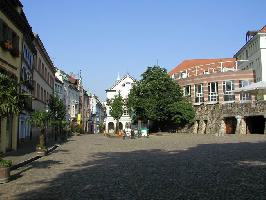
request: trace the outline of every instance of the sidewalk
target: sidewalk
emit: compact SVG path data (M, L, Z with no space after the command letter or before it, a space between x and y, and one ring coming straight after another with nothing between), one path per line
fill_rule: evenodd
M36 150L36 146L38 142L38 139L36 138L31 139L33 140L28 140L24 142L26 143L21 144L16 151L12 151L5 153L4 159L11 160L12 162L12 166L15 166L26 161L33 159L38 159ZM50 140L47 143L47 145L48 149L52 148L58 143L59 143L58 141Z

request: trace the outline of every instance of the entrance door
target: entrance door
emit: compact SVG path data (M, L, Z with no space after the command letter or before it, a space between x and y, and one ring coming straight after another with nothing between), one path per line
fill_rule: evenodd
M235 134L235 132L237 121L234 117L229 117L231 118L226 118L225 121L226 130L226 134Z

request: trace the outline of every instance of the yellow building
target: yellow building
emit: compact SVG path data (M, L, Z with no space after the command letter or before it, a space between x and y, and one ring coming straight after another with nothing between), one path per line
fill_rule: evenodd
M22 48L23 32L27 27L24 20L25 16L22 9L22 4L17 0L0 0L0 41L1 45L0 50L0 72L4 74L8 75L18 81L20 80L21 56ZM5 152L12 149L17 149L18 133L18 116L12 115L4 118L0 116L1 122L0 127L0 151Z

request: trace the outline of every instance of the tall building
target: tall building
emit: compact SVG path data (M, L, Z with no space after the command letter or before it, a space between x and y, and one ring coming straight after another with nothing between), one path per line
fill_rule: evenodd
M31 28L28 23L22 8L24 6L17 0L0 0L0 41L1 45L0 50L0 73L8 75L12 79L13 79L19 82L22 74L21 72L22 60L24 60L21 55L25 52L23 48L23 41L27 41L28 37L31 33ZM11 149L17 149L18 137L18 127L19 117L14 115L10 115L7 117L1 117L0 146L0 151L4 152Z
M262 81L266 81L266 26L263 27L263 28L258 31L248 31L246 35L246 44L242 47L240 49L233 57L240 61L239 62L238 68L243 70L248 69L256 70L255 71L256 78L256 82Z
M114 132L116 128L116 121L110 114L111 107L109 106L108 102L110 102L115 96L120 94L121 95L123 99L127 99L131 89L135 81L135 79L131 76L128 74L120 78L119 76L116 81L112 87L106 90L107 100L107 102L105 102L106 108L106 132ZM121 130L126 128L127 127L131 126L131 118L128 112L126 107L124 107L124 112L122 116L119 121L119 129Z
M21 92L25 94L32 95L33 87L33 70L35 66L34 67L35 64L36 50L33 44L34 39L34 35L30 30L29 32L24 34L23 40L22 57L22 63L20 77L21 75L21 80L23 84L21 87ZM30 97L26 100L25 108L22 111L19 117L19 141L23 142L25 140L31 138L31 126L29 122L30 118L30 115L32 111L32 98Z
M45 110L48 104L51 94L52 96L54 92L55 72L55 68L52 61L51 61L50 57L45 48L38 34L35 34L35 38L34 43L37 53L35 62L36 62L33 75L34 85L34 95L33 106L33 110L37 111L38 110Z
M33 96L32 107L33 111L44 111L48 109L48 105L50 97L54 94L55 72L55 68L51 60L49 55L46 50L38 34L35 34L34 45L36 49L36 53L35 66L33 74L33 87L34 85ZM32 133L33 137L35 137L39 135L39 131L36 127L32 127Z

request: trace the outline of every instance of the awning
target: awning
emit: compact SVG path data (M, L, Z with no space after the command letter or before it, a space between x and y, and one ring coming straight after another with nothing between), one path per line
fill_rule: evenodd
M261 81L259 82L250 84L250 85L234 90L235 93L239 93L246 92L253 94L266 94L266 81Z

